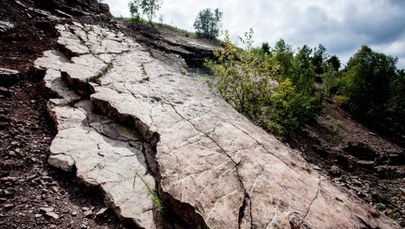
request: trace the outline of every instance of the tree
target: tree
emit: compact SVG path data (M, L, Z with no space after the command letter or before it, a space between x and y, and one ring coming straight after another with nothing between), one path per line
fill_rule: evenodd
M133 0L128 3L130 4L128 4L131 15L131 18L137 21L139 21L141 17L141 1L143 0Z
M291 76L292 70L292 62L294 58L294 53L292 49L291 45L287 44L283 39L281 39L275 43L273 50L272 48L271 52L275 59L279 67L279 71L281 75L282 78L287 78Z
M388 106L388 114L398 120L405 128L405 74L405 70L401 69L403 70L397 70L397 72L396 76L390 83L390 96Z
M263 51L265 54L269 54L270 52L270 46L268 42L263 42L261 46L262 53Z
M395 65L398 59L375 52L367 46L362 46L359 51L350 58L346 67L343 72L343 79L342 94L347 97L349 110L354 114L362 118L371 119L381 117L386 110L390 95L390 83L396 76L396 69Z
M295 87L289 78L280 77L278 60L272 55L265 54L261 51L252 47L253 42L252 38L253 30L245 34L245 39L240 39L245 48L240 50L232 44L229 38L229 34L226 32L223 48L215 51L216 61L210 60L207 64L214 74L215 78L214 84L226 101L256 124L273 133L283 138L288 136L292 131L315 119L319 113L320 109L319 103L315 97L300 91ZM280 44L283 52L290 53L291 50L284 44Z
M156 15L157 11L161 8L162 0L133 0L129 2L129 8L131 15L131 17L137 21L139 21L140 20L142 15L146 16L151 24L152 24L152 20Z
M328 65L332 67L334 70L339 71L341 64L339 59L336 55L332 55L327 61Z
M324 73L324 63L327 58L326 49L322 44L320 44L317 46L319 47L314 49L314 53L312 59L312 64L314 68L314 72L317 74L321 74Z
M315 91L315 75L313 66L311 63L312 58L311 57L312 49L305 45L299 49L293 60L293 72L290 78L293 84L299 91L309 95L313 95Z
M212 10L208 8L199 12L199 13L194 23L194 27L197 31L196 32L198 36L207 38L212 39L214 39L220 35L221 30L221 26L220 22L222 18L223 13L221 12L217 9L216 8L214 12L210 11Z

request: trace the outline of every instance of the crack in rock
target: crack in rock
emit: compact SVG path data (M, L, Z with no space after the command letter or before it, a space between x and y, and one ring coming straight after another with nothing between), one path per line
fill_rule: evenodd
M106 202L111 202L120 218L127 218L134 222L138 227L147 228L156 228L156 222L155 212L150 211L153 207L152 201L148 196L148 192L146 188L139 184L132 189L132 180L135 173L134 170L144 174L144 178L153 189L155 185L154 178L147 173L147 167L144 156L138 157L144 153L137 153L126 150L126 152L122 149L136 149L133 144L139 139L124 137L133 131L122 132L122 127L117 126L111 121L104 120L100 117L89 113L87 102L80 97L78 103L71 102L71 107L56 102L49 105L49 109L52 113L59 130L58 134L52 143L51 148L52 155L48 158L50 164L63 170L76 172L78 177L84 183L92 186L96 186L108 193L106 198L112 200ZM63 69L67 65L71 65L73 72L78 66L74 60L84 56L73 57L73 61L66 61L62 63L57 62L55 55L49 55L45 61L39 61L38 66L47 69ZM112 65L107 65L101 69L100 74L88 74L94 77L88 77L83 85L86 87L90 87L89 83L104 75ZM119 128L109 134L103 131L103 127L113 125ZM55 74L52 80L63 78L68 81L66 72L62 72L56 71L60 74ZM69 84L77 90L83 86L77 86L75 83ZM54 84L48 84L47 87L53 91ZM104 60L96 56L92 56L106 64ZM41 66L41 63L46 63L48 61L50 66ZM80 93L84 95L92 93L90 89L85 93ZM65 86L63 92L70 90ZM124 200L118 200L123 197L127 198ZM134 219L132 215L138 215ZM119 185L110 186L114 183ZM94 157L96 154L100 159ZM140 160L138 163L137 156ZM58 96L63 97L59 93ZM73 169L75 165L77 169ZM126 168L127 172L123 172Z
M343 227L354 224L341 212L362 211L366 207L352 197L347 197L343 204L336 204L333 197L341 195L340 191L330 183L328 197L318 201L313 201L313 193L317 192L319 179L317 172L310 169L304 160L292 150L250 123L209 91L197 81L187 76L171 72L170 68L157 61L147 66L138 56L146 55L139 50L116 59L115 67L106 75L102 83L95 87L95 93L91 97L93 104L100 112L117 121L138 129L144 139L155 146L158 170L161 180L159 186L161 192L172 206L187 204L204 220L208 227L223 228L265 227L270 221L272 226L289 225L288 214L295 211L304 215L308 208L307 204L312 202L311 209L312 214L307 214L307 221L313 225L324 224L326 218L333 216L339 218L339 226ZM217 171L219 160L232 160L232 167L236 171L230 175L222 176L222 170ZM194 220L178 206L175 213L190 222ZM137 59L141 62L134 65L134 70L125 65L127 60ZM111 84L119 72L126 72L119 82ZM159 135L158 141L150 142L150 132ZM321 206L336 205L336 209L324 211ZM125 88L126 93L115 91L115 88ZM259 170L264 174L257 179L253 174L258 174ZM227 150L223 147L231 144L234 149ZM235 189L232 187L231 179L235 179ZM146 76L150 80L140 82ZM233 119L239 125L231 125ZM175 106L174 101L183 101ZM260 141L252 135L259 135ZM210 162L210 157L218 159ZM208 171L201 174L195 171ZM208 164L211 169L204 169ZM225 178L227 183L222 183Z
M317 198L318 198L318 196L322 187L321 188L322 178L319 178L318 187L318 188L314 197L311 201L309 205L307 210L306 211L304 215L304 219L306 219L307 218L312 206Z
M365 224L356 219L355 214L371 227L400 228L382 214L378 217L370 215L370 208L357 198L342 191L310 168L304 160L292 150L251 123L228 104L219 96L196 79L182 74L173 66L155 59L137 43L124 36L99 27L75 23L71 25L57 25L62 37L57 40L71 59L63 63L55 58L51 65L44 64L44 69L56 71L49 73L47 86L52 90L61 74L68 85L80 93L82 101L75 103L63 93L59 94L70 104L53 102L48 105L59 132L51 146L52 157L65 157L77 166L76 176L91 185L96 185L106 193L106 200L121 218L130 220L139 228L162 228L166 225L181 225L185 228L254 228L275 227L280 228L310 225L323 225L336 228L359 227ZM144 174L148 184L159 193L169 209L165 218L155 212L147 188L139 184L134 187L131 181L135 173ZM91 105L95 111L108 117L92 114Z
M238 221L239 229L242 222L242 221L245 216L245 213L246 207L248 204L250 209L249 212L250 218L250 222L252 222L251 207L250 198L248 193L244 185L241 177L239 171L240 162L236 162L226 151L225 149L208 134L197 128L197 126L178 112L173 104L168 100L164 97L163 98L182 119L186 121L193 126L196 130L204 135L212 141L220 150L223 154L224 154L234 163L236 171L237 178L244 195L242 203L240 207L238 217L239 215Z

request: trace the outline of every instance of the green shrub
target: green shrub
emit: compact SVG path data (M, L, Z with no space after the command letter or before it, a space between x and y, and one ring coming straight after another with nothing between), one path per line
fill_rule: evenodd
M306 92L300 92L292 82L292 80L281 77L278 69L280 65L277 64L276 55L271 55L264 52L259 52L252 47L253 42L252 38L253 30L245 34L245 39L240 39L241 43L245 45L245 49L239 49L233 45L229 38L229 34L226 32L223 48L215 51L217 61L209 60L206 64L212 71L215 76L214 85L225 99L228 102L238 111L246 116L256 124L264 128L281 137L287 137L293 131L310 121L315 119L319 113L320 109L320 105L317 99Z
M348 102L348 98L346 96L340 95L334 95L333 97L333 101L339 106L343 106L343 107L347 105Z
M302 92L299 92L289 79L279 82L279 86L276 87L270 98L271 109L268 109L268 121L265 121L266 126L265 127L277 135L286 137L293 131L305 124L315 120L321 109L321 105L318 99L313 96L308 95Z

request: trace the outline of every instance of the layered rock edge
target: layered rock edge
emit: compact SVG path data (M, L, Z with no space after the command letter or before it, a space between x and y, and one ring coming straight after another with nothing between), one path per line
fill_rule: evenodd
M336 186L316 171L301 157L300 153L291 149L238 113L218 95L198 79L181 73L174 67L152 57L148 50L123 34L96 26L75 23L56 26L60 34L58 41L62 52L51 50L35 61L35 66L44 77L45 86L54 94L48 106L59 132L51 144L51 155L48 161L51 165L66 171L75 171L77 178L89 186L97 186L105 193L106 201L121 218L130 220L140 228L161 228L164 223L153 203L148 188L156 189L170 211L183 221L174 227L245 228L360 228L401 228L395 222L375 210L350 193Z

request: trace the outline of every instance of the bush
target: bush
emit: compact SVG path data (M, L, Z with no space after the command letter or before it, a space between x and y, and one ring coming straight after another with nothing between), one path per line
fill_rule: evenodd
M209 60L206 64L212 71L216 77L214 84L223 97L228 102L238 111L246 116L256 124L273 133L281 137L287 137L293 131L310 121L315 119L319 113L320 107L318 100L313 96L298 91L290 79L282 79L279 74L278 65L274 57L264 52L259 52L252 47L253 39L252 41L253 30L245 34L245 38L240 40L245 46L244 50L238 49L231 43L228 32L225 36L224 48L214 51L218 61Z
M212 71L216 77L214 84L225 100L231 104L235 109L255 122L259 121L263 108L268 102L271 90L271 83L276 75L276 69L274 69L270 62L263 60L267 56L258 56L252 46L252 38L253 30L249 33L246 33L246 40L241 39L241 41L246 47L245 51L241 51L233 45L229 38L229 33L225 34L224 48L215 51L214 55L218 58L218 62L212 60L207 62L207 65Z
M286 137L293 131L300 128L303 125L315 120L321 109L321 105L318 100L314 97L298 91L289 79L280 82L278 87L276 87L270 98L271 109L268 110L268 116L265 122L265 127L274 133L280 136Z
M335 95L334 97L333 95L333 100L338 106L342 106L342 107L346 106L348 102L348 98L346 96L340 95Z

